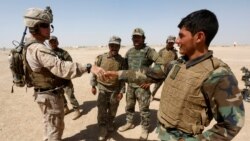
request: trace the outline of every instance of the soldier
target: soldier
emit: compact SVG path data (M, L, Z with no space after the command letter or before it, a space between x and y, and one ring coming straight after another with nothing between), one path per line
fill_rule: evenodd
M119 79L123 79L132 82L142 83L143 82L157 82L158 80L165 79L164 87L162 91L159 109L157 115L159 123L157 129L160 140L169 141L195 141L208 140L213 141L232 140L238 133L243 126L245 113L241 94L238 87L238 83L233 73L230 69L228 65L221 60L213 57L213 52L207 48L209 48L210 43L216 34L219 26L217 18L215 14L208 10L202 9L191 13L181 20L178 26L180 28L179 37L176 42L180 48L179 52L183 55L182 59L167 64L163 67L156 66L152 69L148 70L145 75L139 72L130 71L112 72L106 72L106 77L114 77L119 75ZM204 128L209 125L213 117L217 123L211 128L203 132Z
M166 41L166 47L162 48L159 52L158 51L160 58L161 56L164 62L165 65L167 63L166 60L176 60L178 58L177 51L174 47L175 42L176 38L176 37L171 35L169 36L168 37ZM156 83L152 91L151 101L153 101L155 95L157 91L160 87L162 83L163 82L158 82L160 83Z
M136 100L138 101L139 105L140 112L141 118L141 123L142 129L140 139L145 140L147 139L148 135L148 131L150 124L150 111L149 109L151 92L150 94L150 84L136 85L138 84L132 83L128 83L128 85L126 97L126 112L127 116L126 117L127 123L119 128L118 130L121 132L125 131L129 129L134 128L133 119L135 111ZM151 65L154 61L156 64L161 63L163 63L161 59L156 51L145 44L145 38L144 31L140 28L135 28L132 35L132 39L134 46L134 47L128 50L125 57L125 61L127 65L128 70L144 70L151 66Z
M99 79L97 79L96 75L93 75L92 80L91 78L92 92L95 96L96 92L96 86L98 87L99 93L97 101L98 111L97 119L100 130L99 133L99 140L104 140L107 135L107 131L113 132L114 128L114 119L116 115L118 106L119 106L119 102L122 98L123 97L123 93L125 93L125 82L119 81L118 80L112 81L102 81ZM124 59L119 53L120 45L121 41L120 37L114 36L112 36L109 41L109 52L105 53L96 57L95 65L99 66L105 70L109 71L116 71L124 69Z
M74 63L69 61L63 61L59 59L53 51L45 46L44 41L49 39L51 30L49 25L52 23L53 17L51 9L48 6L45 10L38 8L32 8L28 9L24 16L24 20L25 24L29 29L31 36L28 42L32 42L24 51L24 56L25 60L24 63L27 70L28 75L34 87L34 94L35 100L38 104L43 114L44 120L44 140L49 141L57 141L61 140L64 128L64 113L63 109L64 105L63 98L63 88L65 84L65 79L69 80L76 77L80 77L84 72L90 72L91 64L84 66L78 63ZM92 72L100 76L104 71L100 68L93 68Z
M74 111L74 115L73 120L74 120L78 119L81 115L80 111L79 110L79 104L76 98L75 99L74 90L73 84L71 80L68 80L68 81L64 89L65 92L68 97L69 100L73 107ZM60 59L66 61L73 61L71 56L70 55L67 51L63 49L58 47L59 43L57 37L55 36L50 36L49 43L50 46L52 50L59 58ZM65 115L69 113L69 109L67 103L67 101L64 95L63 94L64 100L64 113Z

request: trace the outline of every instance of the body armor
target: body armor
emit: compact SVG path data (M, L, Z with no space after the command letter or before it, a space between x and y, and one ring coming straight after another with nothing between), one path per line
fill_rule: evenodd
M109 57L109 53L106 53L104 54L98 58L99 60L97 61L97 65L104 69L104 70L109 71L116 71L121 70L123 62L124 62L124 60L119 54L114 57ZM97 77L97 81L102 84L106 86L114 86L119 85L119 83L118 79L114 79L106 80L105 81L101 80L98 78Z
M53 89L57 87L59 87L63 85L68 82L68 80L60 78L51 73L47 68L40 68L42 69L38 72L33 72L29 65L26 58L26 52L23 54L25 59L24 60L25 69L27 72L27 76L31 81L31 82L34 87L34 88L49 89Z
M200 134L204 129L204 127L208 125L210 121L207 114L207 107L205 99L201 91L202 84L214 70L219 69L225 69L225 64L220 60L215 58L211 58L206 60L187 69L184 63L175 64L169 73L165 81L161 96L160 108L158 114L158 118L160 122L167 128L175 128L184 132L191 134Z

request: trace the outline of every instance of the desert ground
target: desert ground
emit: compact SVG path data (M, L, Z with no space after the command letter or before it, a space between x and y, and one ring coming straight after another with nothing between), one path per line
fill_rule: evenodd
M12 77L8 65L8 50L0 50L0 66L2 67L0 70L0 106L0 141L38 141L42 140L43 130L42 115L38 106L33 97L33 88L22 88L14 87L14 93L11 93L12 81ZM91 91L91 87L89 83L90 78L90 74L85 74L81 77L72 80L75 88L75 95L80 105L82 116L76 120L72 120L73 114L71 113L65 116L65 128L63 136L63 141L96 141L97 139L98 128L97 123L97 108L96 103L97 95L92 95ZM214 56L220 58L228 64L231 68L238 80L240 89L244 89L244 84L241 80L242 73L240 69L244 66L250 69L250 46L239 46L235 47L231 46L224 47L220 46L216 46L209 48L214 51ZM71 55L74 61L84 64L94 62L96 56L109 50L105 47L101 48L95 47L90 48L65 48ZM138 139L140 135L140 117L138 111L138 105L136 105L136 110L135 123L137 126L133 129L123 132L116 131L109 134L107 140L124 141L134 141ZM148 140L153 141L157 140L156 126L157 122L156 114L159 106L159 100L161 92L161 88L156 95L156 100L153 101L150 106L151 112L151 126ZM247 141L250 137L250 103L244 102L246 114L245 119L245 125L239 133L232 141ZM125 94L120 103L115 122L116 129L125 123ZM125 47L120 49L120 54L123 55L131 47ZM210 126L205 129L208 129L215 123L212 121ZM154 47L158 51L161 47ZM71 109L73 107L69 104L68 104Z

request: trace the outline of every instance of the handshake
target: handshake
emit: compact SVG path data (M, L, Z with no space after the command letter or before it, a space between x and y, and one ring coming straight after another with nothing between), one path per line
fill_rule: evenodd
M118 79L118 71L106 71L102 68L95 65L93 65L91 69L91 72L97 76L100 80L105 81L111 80Z

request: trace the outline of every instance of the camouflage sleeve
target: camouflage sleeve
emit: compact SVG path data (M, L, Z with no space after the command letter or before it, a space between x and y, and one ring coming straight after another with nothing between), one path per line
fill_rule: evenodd
M98 84L97 80L97 76L94 74L92 74L90 80L90 85L93 87L97 86L97 82Z
M93 86L97 86L97 82L98 84L97 80L97 76L94 74L92 74L90 80L90 85ZM96 57L94 64L98 66L102 65L101 64L101 60L102 58L101 57L103 56L100 55Z
M162 59L159 55L155 50L156 49L149 48L149 50L147 56L150 60L151 60L156 64L163 64L163 60Z
M167 71L166 66L160 65L156 65L152 68L148 68L147 70L137 70L139 71L131 70L127 70L119 71L118 73L118 77L119 79L127 82L140 84L145 83L155 83L161 81L162 81L166 78L167 74L166 69Z
M65 50L64 56L64 60L67 61L71 61L72 63L73 60L69 53L66 51Z
M40 66L44 67L48 69L55 75L62 78L66 79L70 79L81 76L83 73L87 71L86 67L81 64L68 61L63 61L61 60L50 50L43 47L41 47L37 50L35 58L37 59L40 64Z
M232 140L237 134L243 126L244 124L244 118L245 114L244 109L242 98L240 91L238 87L238 83L235 77L230 71L221 70L212 74L204 84L203 87L203 92L205 92L208 96L210 100L210 103L213 116L217 123L210 129L206 131L202 134L197 137L200 140Z

